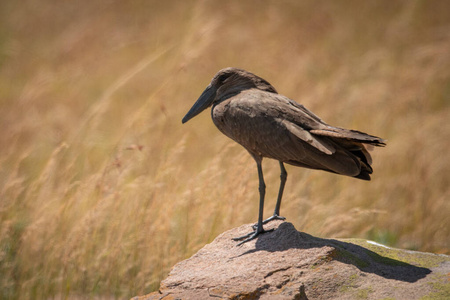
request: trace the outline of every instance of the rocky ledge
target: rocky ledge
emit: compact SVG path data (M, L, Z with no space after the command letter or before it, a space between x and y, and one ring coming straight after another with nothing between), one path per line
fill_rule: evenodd
M168 299L347 299L450 299L450 256L390 248L370 241L355 239L325 239L316 237L297 231L291 223L275 221L266 226L276 230L262 235L255 240L239 246L230 238L246 234L251 229L249 224L228 231L222 234L191 257L175 265L166 279L162 281L159 291L143 296L134 297L133 300Z

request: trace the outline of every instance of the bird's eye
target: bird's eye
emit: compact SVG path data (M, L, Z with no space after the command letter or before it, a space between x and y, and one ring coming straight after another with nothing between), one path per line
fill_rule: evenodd
M219 76L218 80L221 84L222 83L230 76L227 74L223 74Z

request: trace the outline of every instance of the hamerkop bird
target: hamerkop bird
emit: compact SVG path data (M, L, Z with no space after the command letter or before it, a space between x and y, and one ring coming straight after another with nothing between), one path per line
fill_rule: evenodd
M265 80L245 70L234 68L225 68L218 72L193 106L182 120L183 124L207 108L212 106L211 114L213 122L221 132L243 146L256 161L259 179L259 188L260 198L258 224L253 227L255 231L233 240L243 240L239 245L255 238L260 234L266 232L263 228L263 224L275 219L286 219L280 216L280 208L282 196L287 176L284 163L296 166L320 170L353 177L365 180L370 180L372 158L367 150L367 145L384 146L386 142L382 139L359 131L330 126L302 105L297 103L290 99L277 93L276 89ZM262 161L263 157L275 159L279 161L281 172L281 181L274 215L263 222L263 213L265 193L265 185L262 168Z

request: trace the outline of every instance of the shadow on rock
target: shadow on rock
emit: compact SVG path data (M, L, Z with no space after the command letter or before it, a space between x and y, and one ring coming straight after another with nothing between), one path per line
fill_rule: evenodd
M408 264L408 255L414 253L415 258L419 252L408 251L390 248L382 245L372 245L377 248L377 253L369 249L371 245L364 240L353 240L349 242L332 239L326 239L315 237L305 233L297 231L291 222L283 222L272 232L262 235L257 239L254 249L244 252L240 256L247 255L258 251L281 252L294 248L299 249L306 249L328 247L334 248L329 255L322 257L323 262L329 261L333 259L348 264L352 264L362 271L375 274L383 277L387 279L393 279L408 282L414 282L427 276L432 270L420 266L420 262L414 262L418 265ZM352 242L365 242L368 248L365 248Z

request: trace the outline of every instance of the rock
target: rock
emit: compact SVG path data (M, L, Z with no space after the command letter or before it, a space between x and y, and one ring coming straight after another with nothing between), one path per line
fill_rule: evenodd
M370 241L354 239L322 239L297 231L291 223L275 221L266 226L275 230L260 236L255 240L239 246L230 238L246 234L251 230L250 225L245 225L228 231L220 235L211 243L205 246L190 258L175 265L166 279L162 281L159 291L143 296L133 298L134 300L169 299L323 299L450 299L450 256L441 255L390 248Z

